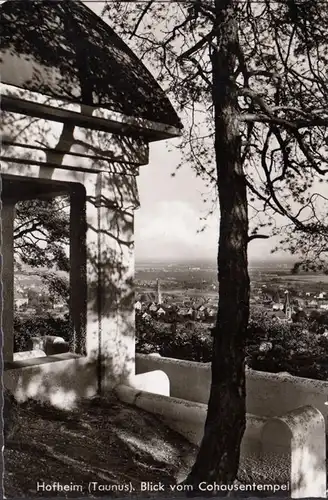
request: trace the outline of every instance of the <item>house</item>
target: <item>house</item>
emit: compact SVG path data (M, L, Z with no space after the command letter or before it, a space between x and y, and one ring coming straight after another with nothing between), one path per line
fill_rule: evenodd
M156 312L157 316L160 317L166 315L166 311L161 307L159 307Z
M197 310L193 309L193 313L192 316L193 320L198 321L200 321L204 319L204 313L200 312Z
M62 310L66 308L67 308L67 302L61 299L57 299L53 304L53 309L58 310Z
M180 308L178 311L178 316L186 318L190 317L191 318L193 314L193 309L191 308Z
M14 305L17 310L19 310L25 306L29 305L28 304L28 297L23 296L19 295L17 297L17 294L14 300Z
M194 320L200 321L200 320L204 319L205 315L205 307L203 304L196 307L192 307L193 311L192 315Z
M135 302L135 310L141 311L142 307L142 303L140 301L136 301L138 302Z
M213 309L214 308L207 307L204 312L205 313L205 317L209 318L213 318L217 313L218 312Z
M318 301L316 300L311 300L308 304L309 307L317 307L318 305Z
M36 308L32 307L28 307L25 312L28 314L32 314L31 315L36 313L37 312Z
M152 317L151 315L146 312L145 311L142 315L142 318L146 321L151 321Z
M276 311L272 316L272 319L277 320L277 321L286 323L287 322L292 322L291 318L287 317L284 311L278 310L280 311Z
M285 316L284 312L279 310L280 311L277 311L271 316L273 320L281 321L286 320L286 316Z
M158 308L157 304L154 303L156 302L153 302L149 305L148 310L149 312L154 313L156 312Z
M284 304L275 302L275 303L272 304L272 310L276 311L280 311L283 310L284 306Z

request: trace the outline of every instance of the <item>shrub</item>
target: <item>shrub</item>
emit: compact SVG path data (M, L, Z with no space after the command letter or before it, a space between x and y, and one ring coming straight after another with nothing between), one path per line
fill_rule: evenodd
M69 316L67 315L63 318L56 318L47 313L42 315L25 318L15 314L14 321L14 352L26 351L28 348L28 340L32 337L42 337L46 335L53 335L62 337L66 341L70 342L71 334Z
M198 329L185 328L185 325L182 324L178 326L176 334L171 336L170 341L160 347L159 353L164 356L192 361L207 362L211 361L212 347L212 338L207 330L202 332Z
M190 321L183 323L177 323L167 324L153 319L149 320L144 320L140 314L136 314L136 351L145 354L153 352L161 354L162 356L193 361L207 362L211 360L212 343L212 339L209 333L208 326L196 322Z
M303 323L281 323L263 312L252 314L248 325L246 341L246 362L249 367L259 371L277 372L286 371L293 375L322 380L328 380L328 361L327 357L328 339L321 335L306 331ZM170 325L153 320L146 322L139 316L136 323L137 352L144 353L157 352L163 356L193 361L204 362L211 362L212 348L212 340L208 326L197 322L177 323ZM259 348L263 342L267 342L271 348L265 351Z
M282 323L274 321L268 316L263 315L251 319L248 329L246 356L246 361L248 366L256 370L272 372L276 372L285 371L293 375L323 380L327 380L328 376L328 363L326 354L328 345L328 340L324 337L305 330L304 323ZM272 343L272 349L266 352L261 352L259 348L260 347L257 327L258 322L262 326L263 334L261 340L266 340Z

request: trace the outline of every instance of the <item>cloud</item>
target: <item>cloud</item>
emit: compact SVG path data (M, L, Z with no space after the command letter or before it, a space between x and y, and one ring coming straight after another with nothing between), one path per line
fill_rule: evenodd
M205 222L201 221L198 210L190 203L178 200L171 201L158 201L140 209L135 212L135 248L137 260L166 260L175 259L216 260L219 225L218 215L211 215ZM271 257L271 249L274 245L275 238L267 240L253 240L249 246L249 259L266 259ZM206 229L202 233L198 232L206 224Z
M189 258L215 258L217 241L217 235L216 222L213 216L208 221L208 226L205 231L199 234L198 231L202 228L203 224L199 217L199 213L188 203L180 201L161 201L154 204L151 211L144 208L139 209L135 214L135 244L137 258Z

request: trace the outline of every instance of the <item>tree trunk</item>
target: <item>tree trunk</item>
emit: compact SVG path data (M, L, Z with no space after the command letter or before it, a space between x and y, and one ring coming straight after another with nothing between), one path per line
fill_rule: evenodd
M211 388L203 440L195 463L185 483L194 484L194 492L198 487L200 482L228 484L234 481L238 472L240 447L246 424L245 361L245 337L249 314L249 282L247 256L248 230L247 198L245 178L241 162L240 137L238 118L238 106L236 93L233 86L233 74L235 67L235 48L238 37L238 25L233 13L234 0L216 0L216 16L220 34L217 38L217 48L213 49L212 61L213 73L213 96L215 127L215 149L218 179L217 183L220 206L220 231L218 256L219 306L214 335Z

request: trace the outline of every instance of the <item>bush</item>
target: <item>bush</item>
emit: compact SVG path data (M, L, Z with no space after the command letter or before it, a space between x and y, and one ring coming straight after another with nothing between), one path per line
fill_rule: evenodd
M143 354L154 353L158 353L162 356L193 361L207 362L211 360L212 344L212 338L210 335L208 326L203 324L191 321L184 323L175 323L167 324L153 319L149 320L143 319L141 315L137 313L136 318L136 351Z
M159 352L163 356L192 361L205 362L211 361L212 349L212 338L207 330L202 332L198 329L185 328L183 324L178 326L176 335L171 335L170 341L160 347Z
M328 311L312 311L309 318L309 330L315 333L324 333L328 328Z
M298 376L323 380L327 380L328 376L328 363L326 354L328 346L328 340L320 335L315 334L305 330L304 323L282 323L275 321L267 315L260 314L250 319L247 336L246 361L249 367L259 371L278 372L285 371L293 375ZM259 348L260 347L258 331L258 324L260 324L262 329L262 335L261 340L267 341L272 343L272 349L266 352L261 352Z
M53 335L62 337L64 340L69 342L71 338L71 331L69 317L67 314L64 318L56 318L47 313L47 314L25 318L18 315L14 316L14 352L19 352L28 350L28 340L32 337L42 337L46 335Z
M284 371L296 376L324 380L328 380L328 361L327 357L328 339L320 335L309 332L304 329L304 323L282 323L274 319L264 312L256 312L251 315L248 327L246 341L246 362L249 367L256 370L276 373ZM146 322L141 316L137 317L136 326L137 352L144 353L157 352L163 356L186 360L201 362L211 362L212 350L212 338L206 325L196 322L189 321L185 324L177 323L169 325L152 319ZM267 342L268 349L263 351L261 347L262 342Z

